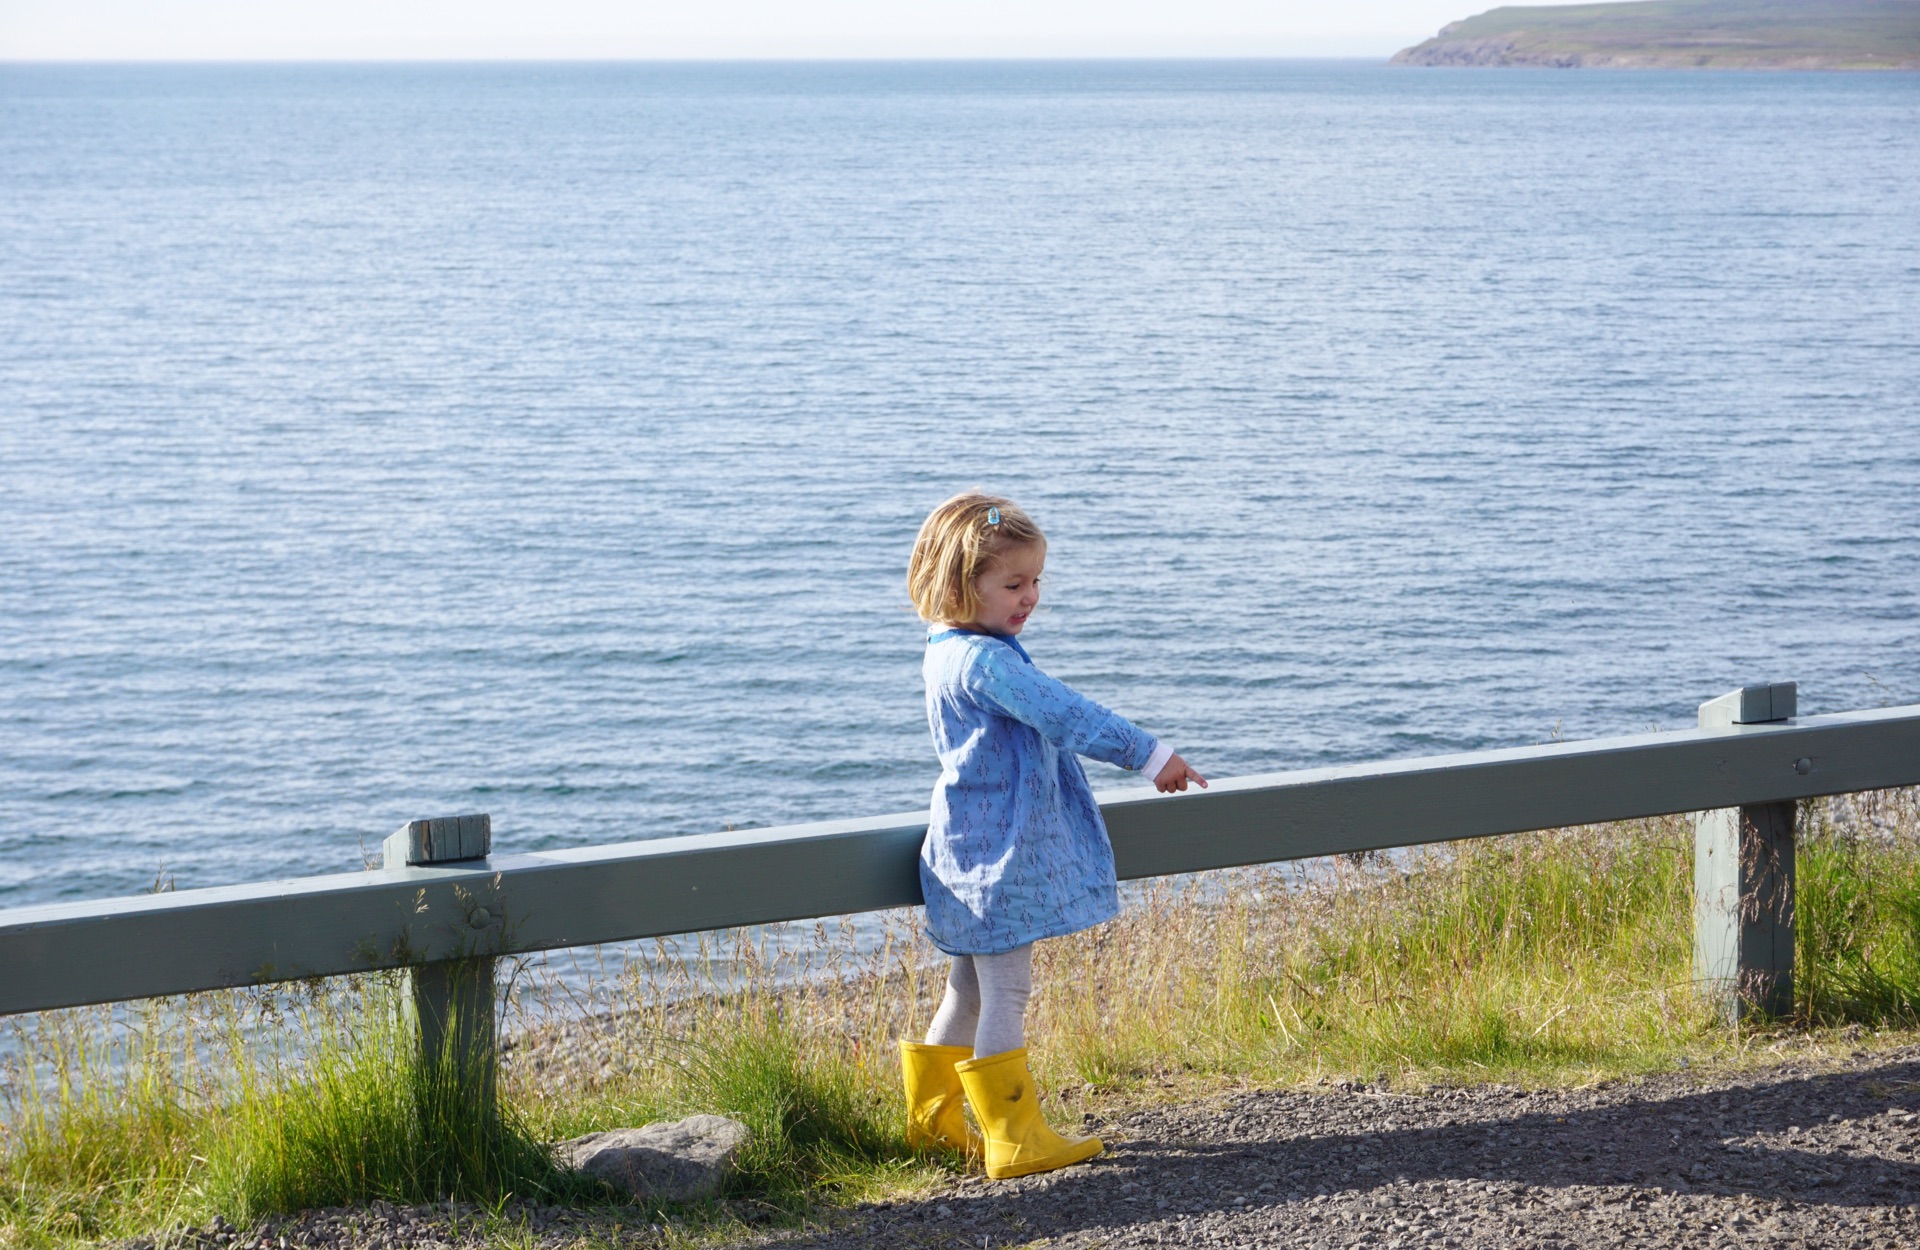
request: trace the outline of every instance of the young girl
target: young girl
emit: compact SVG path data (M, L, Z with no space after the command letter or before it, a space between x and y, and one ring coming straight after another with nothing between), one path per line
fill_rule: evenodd
M1105 827L1076 754L1145 772L1163 793L1207 783L1174 752L1121 717L1039 671L1017 639L1039 599L1047 543L1037 525L1010 500L969 492L938 506L921 527L908 568L909 595L930 629L923 667L929 723L943 771L933 795L920 869L930 939L952 959L946 992L923 1043L901 1042L911 1142L985 1154L988 1176L997 1179L1046 1171L1090 1158L1104 1148L1096 1137L1061 1138L1040 1118L1024 1046L1024 1014L1031 989L1032 943L1105 922L1119 912L1114 863ZM985 1142L971 1135L962 1111L963 1092Z

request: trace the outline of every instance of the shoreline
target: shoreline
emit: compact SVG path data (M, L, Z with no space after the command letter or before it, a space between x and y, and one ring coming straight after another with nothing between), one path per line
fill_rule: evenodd
M1815 71L1819 72L1920 71L1920 9L1870 0L1637 0L1625 3L1498 7L1447 24L1432 38L1397 52L1388 63L1398 66L1445 67Z

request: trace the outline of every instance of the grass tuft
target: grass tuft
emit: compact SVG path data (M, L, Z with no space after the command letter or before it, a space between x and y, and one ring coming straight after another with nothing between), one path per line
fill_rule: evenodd
M511 1105L490 1116L478 1089L452 1063L420 1064L400 975L353 978L343 992L312 986L302 1000L261 991L143 1004L133 1021L106 1008L46 1014L17 1037L19 1059L5 1086L8 1103L0 1120L0 1211L10 1248L159 1234L218 1215L243 1226L270 1215L382 1199L399 1203L457 1200L496 1203L505 1198L578 1199L598 1195L598 1188L566 1176Z
M892 1090L843 1056L811 1054L791 1028L777 1018L753 1021L699 1044L693 1051L686 1097L689 1103L722 1109L752 1128L754 1135L741 1162L740 1189L791 1195L814 1186L840 1187L859 1177L875 1164L904 1158L908 1154L900 1127L904 1113Z
M490 1108L479 1084L447 1053L435 1064L420 1063L400 976L369 977L350 1004L311 1003L297 1016L297 1034L308 1040L295 1061L277 1055L263 1068L236 1037L228 1049L239 1083L205 1144L207 1204L236 1223L303 1209L364 1203L376 1199L409 1204L447 1199L493 1203L507 1197L580 1197L592 1189L567 1179L512 1105Z
M1857 796L1829 805L1808 804L1802 822L1814 836L1803 836L1797 859L1797 993L1801 1015L1808 1024L1920 1027L1920 858L1914 846L1914 791L1896 795Z

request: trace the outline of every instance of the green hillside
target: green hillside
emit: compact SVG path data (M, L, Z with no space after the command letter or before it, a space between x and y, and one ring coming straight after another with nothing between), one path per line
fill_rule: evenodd
M1642 2L1543 7L1502 7L1447 25L1434 38L1395 54L1393 64L1423 66L1535 66L1576 68L1920 69L1920 0L1646 0Z

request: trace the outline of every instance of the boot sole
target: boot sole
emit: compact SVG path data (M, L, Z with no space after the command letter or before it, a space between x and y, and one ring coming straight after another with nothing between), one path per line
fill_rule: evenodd
M990 1179L1011 1179L1058 1169L1095 1157L1104 1151L1104 1143L1100 1138L1088 1138L1085 1142L1055 1156L1011 1165L986 1168Z

